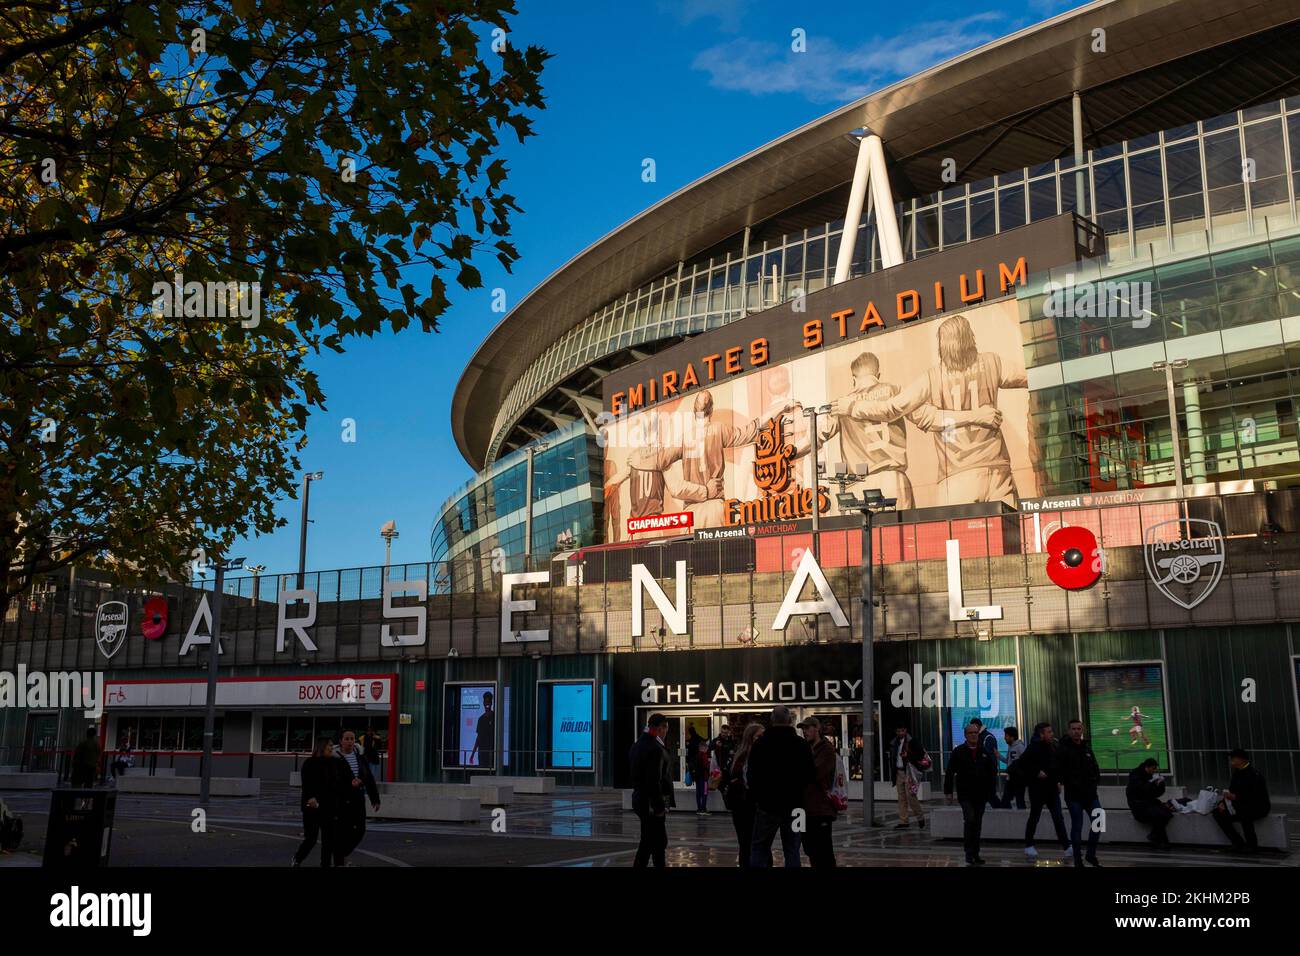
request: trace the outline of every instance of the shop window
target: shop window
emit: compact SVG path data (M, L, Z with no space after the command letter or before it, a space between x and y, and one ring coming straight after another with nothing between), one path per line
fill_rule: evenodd
M282 716L264 716L261 720L261 743L260 748L261 752L278 753L285 753L287 734L287 718Z

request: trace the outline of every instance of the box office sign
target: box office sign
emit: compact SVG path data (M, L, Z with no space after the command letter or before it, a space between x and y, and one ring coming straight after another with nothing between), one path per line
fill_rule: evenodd
M393 677L365 675L284 679L224 680L218 682L216 704L223 707L387 706L393 702ZM109 708L176 707L203 706L206 702L206 681L126 682L108 682L106 703Z

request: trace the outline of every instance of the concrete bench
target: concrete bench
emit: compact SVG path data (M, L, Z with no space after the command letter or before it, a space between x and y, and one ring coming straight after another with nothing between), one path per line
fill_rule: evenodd
M53 789L57 786L58 780L56 773L37 772L0 772L0 790L38 790Z
M386 796L424 798L476 798L482 806L494 807L510 805L514 799L512 786L486 782L489 777L476 777L465 783L440 783L386 782L378 784L381 795Z
M480 814L480 800L473 796L436 796L409 793L405 794L385 794L382 798L380 811L371 815L375 819L410 820L422 820L448 822L477 822Z
M473 782L487 781L497 785L511 787L515 793L528 794L555 794L557 783L556 778L544 776L529 777L517 776L486 776L471 778Z
M120 776L130 776L137 777L144 776L167 777L175 777L177 774L176 768L156 768L152 774L150 774L147 767L136 767L126 768L118 772Z
M1166 832L1174 844L1189 845L1228 846L1229 841L1208 814L1175 814ZM982 839L1022 842L1029 811L990 809L983 814ZM1106 811L1106 829L1100 836L1100 843L1146 843L1151 826L1137 822L1126 809ZM962 839L963 821L960 807L944 807L933 809L929 815L931 835L936 839ZM1286 814L1271 814L1255 823L1256 833L1261 847L1283 850L1288 849ZM1055 838L1050 816L1045 810L1036 829L1036 841L1051 845ZM1068 831L1069 815L1063 806Z
M140 774L119 777L117 783L118 792L176 795L196 795L200 793L201 778L196 776L151 776ZM234 796L243 797L260 795L261 783L260 778L229 778L213 777L210 782L210 793L214 796Z

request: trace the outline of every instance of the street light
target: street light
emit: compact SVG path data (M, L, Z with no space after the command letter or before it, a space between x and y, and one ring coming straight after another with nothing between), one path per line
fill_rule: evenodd
M862 549L862 641L863 733L862 774L863 779L864 825L867 829L881 824L875 819L873 761L875 750L874 711L874 603L872 587L873 541L873 517L874 513L895 510L897 499L885 497L878 489L865 489L858 496L843 489L836 495L841 511L859 511L863 516ZM842 487L858 475L841 473L834 478Z
M399 533L394 520L388 520L381 528L379 533L385 542L385 551L384 576L386 580L388 576L388 569L391 562L391 545L393 540L399 537Z
M832 405L824 404L816 407L805 409L803 413L809 420L810 453L812 464L813 501L812 508L812 541L814 558L820 559L819 548L819 523L820 501L818 484L820 475L818 417L830 413Z
M311 482L323 479L324 475L323 470L304 474L302 482L301 505L301 520L299 566L297 588L301 591L304 587L305 567L310 487Z
M1157 361L1152 364L1153 371L1163 371L1166 379L1168 408L1174 457L1176 494L1182 510L1185 499L1183 465L1177 414L1173 373L1174 369L1185 369L1189 365L1186 357L1169 361Z
M211 637L208 653L208 669L200 782L200 804L205 806L209 803L214 745L216 696L220 645L220 625L225 572L240 570L244 564L245 558L223 559L219 557L212 562L215 566L214 592L211 610Z

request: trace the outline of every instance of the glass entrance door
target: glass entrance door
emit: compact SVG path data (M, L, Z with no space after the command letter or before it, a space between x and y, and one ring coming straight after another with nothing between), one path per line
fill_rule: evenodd
M685 773L688 759L691 755L689 751L689 742L694 739L691 731L707 742L712 740L711 728L712 724L711 715L704 713L700 714L689 714L673 718L672 723L680 722L679 735L679 745L677 749L677 780L685 781ZM672 728L670 724L670 738L672 735Z

